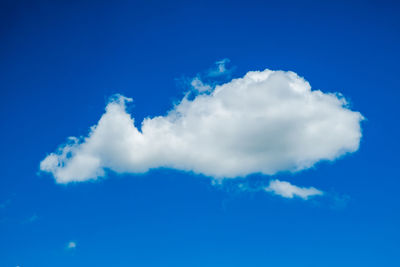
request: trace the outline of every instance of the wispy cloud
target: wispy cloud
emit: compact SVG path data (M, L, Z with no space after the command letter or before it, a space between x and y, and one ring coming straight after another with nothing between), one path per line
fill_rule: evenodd
M335 210L341 210L345 208L346 208L350 201L350 196L344 194L340 194L334 193L333 195L332 193L332 198L330 207Z
M303 199L306 200L314 196L319 196L323 195L323 192L313 187L299 187L291 184L291 183L284 181L275 180L271 180L268 187L265 187L264 190L268 192L272 192L273 194L278 195L285 198L291 198L298 197Z
M26 220L24 221L27 223L32 223L38 220L39 218L40 217L36 214L34 214L31 216Z
M234 192L248 192L253 193L258 192L262 192L274 195L280 197L292 199L295 198L300 198L304 200L308 200L316 196L327 196L331 198L330 194L327 194L321 190L314 187L302 187L291 183L287 181L281 181L277 179L274 179L267 181L264 179L241 179L237 180L224 180L221 185L224 190L228 190Z
M191 82L191 85L196 91L201 92L211 91L212 90L212 86L208 84L203 83L203 82L199 77L195 77Z
M68 241L66 248L69 249L75 249L77 245L75 241L70 241L69 243Z
M261 71L250 71L245 76L217 86L206 92L199 90L193 99L185 97L165 115L146 119L142 122L140 130L135 127L133 118L126 112L126 105L132 99L119 95L113 97L106 107L106 111L95 126L91 127L89 135L83 138L72 137L54 153L49 154L40 164L41 170L52 174L58 183L67 183L75 181L84 181L104 176L107 169L119 173L143 173L153 168L166 167L203 174L217 179L242 177L254 173L272 175L282 171L295 172L309 168L321 160L334 160L341 156L358 150L361 137L360 123L364 117L358 112L350 110L345 99L339 94L327 93L317 90L312 90L308 82L293 72L267 70ZM272 187L283 196L308 196L301 190L295 190L290 194L285 194L276 183ZM217 63L218 71L225 71L225 62Z
M230 78L232 73L234 69L232 68L228 68L227 65L230 61L229 59L223 59L216 62L214 67L211 68L205 72L197 74L194 78L190 80L190 86L197 92L203 93L204 92L210 92L218 85L226 81Z
M227 68L227 64L231 61L230 60L226 58L221 60L220 60L215 63L216 65L216 67L211 69L207 72L207 76L211 77L215 77L223 75L230 75L232 70Z
M6 200L1 203L0 204L0 209L3 209L10 205L11 201L11 199L8 199Z

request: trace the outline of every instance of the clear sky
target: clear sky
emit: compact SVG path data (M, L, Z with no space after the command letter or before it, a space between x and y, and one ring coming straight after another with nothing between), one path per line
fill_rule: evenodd
M398 118L400 43L400 5L393 1L249 1L1 1L0 8L0 128L1 152L0 169L0 266L82 266L261 267L400 266L399 131ZM75 144L67 143L67 137L89 137ZM340 102L342 98L331 92L340 92L349 103ZM306 81L322 95L309 90ZM257 77L248 71L260 71ZM264 69L284 71L270 73ZM63 155L60 146L68 151Z

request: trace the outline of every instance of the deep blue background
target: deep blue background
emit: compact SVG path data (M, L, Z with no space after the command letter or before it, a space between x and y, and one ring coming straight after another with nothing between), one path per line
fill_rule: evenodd
M393 1L272 1L71 1L1 1L0 10L0 138L1 142L0 175L0 266L170 266L174 267L201 266L269 266L273 267L300 266L400 266L399 140L398 109L399 90L400 34L399 5ZM339 91L349 98L353 109L361 112L365 117L360 150L333 163L322 163L310 170L293 175L283 173L277 177L304 186L314 186L326 192L326 196L309 201L285 199L265 193L232 192L225 187L213 187L208 178L170 170L156 170L144 175L108 175L108 180L58 186L49 175L38 175L39 162L70 136L86 135L90 126L95 124L103 112L108 97L117 92L135 99L130 109L138 126L144 117L164 114L184 95L178 79L192 76L209 68L214 62L228 57L236 68L234 76L238 78L250 70L276 69L291 70L306 78L314 88L329 92ZM73 239L77 244L76 249L66 250L66 244ZM269 179L255 176L250 179Z

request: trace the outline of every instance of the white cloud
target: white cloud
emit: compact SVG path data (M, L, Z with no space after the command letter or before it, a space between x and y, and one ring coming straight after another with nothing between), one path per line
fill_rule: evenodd
M323 195L323 192L313 187L300 187L290 184L289 182L276 180L271 180L268 187L264 188L265 191L275 193L273 194L279 195L285 198L288 198L299 197L305 200L307 200L309 197L314 196Z
M191 86L196 90L199 92L202 92L211 91L212 87L210 85L206 84L204 84L200 78L196 77L191 81Z
M131 99L121 96L114 97L107 105L106 111L95 126L91 127L89 135L83 139L72 137L54 153L49 154L40 164L40 169L53 175L58 183L66 183L74 181L84 181L104 176L107 169L119 173L143 173L153 168L164 167L193 172L217 178L233 178L255 173L271 175L281 171L298 171L309 168L321 160L333 160L347 153L358 150L361 134L360 122L363 118L359 112L351 111L343 97L338 94L324 93L318 90L311 90L309 83L293 72L275 71L268 70L248 72L244 77L217 86L211 92L199 93L192 101L186 97L164 116L143 119L140 130L134 126L133 119L126 111L125 106Z
M214 77L222 75L225 75L230 74L231 70L228 70L226 66L230 61L230 60L226 58L215 62L216 66L216 68L208 71L207 76Z
M76 247L76 242L72 241L70 241L69 243L68 241L67 248L68 249L75 249Z

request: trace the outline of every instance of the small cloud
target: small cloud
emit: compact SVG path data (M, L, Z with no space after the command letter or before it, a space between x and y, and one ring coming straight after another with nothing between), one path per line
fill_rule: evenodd
M281 197L288 198L299 197L305 200L307 200L309 197L314 196L323 195L323 192L313 187L299 187L291 184L291 183L284 181L275 180L271 180L268 187L264 188L265 191L274 193L276 195L283 196Z
M75 243L77 242L71 241L69 243L68 241L67 248L68 249L75 249L77 244Z
M30 223L34 222L39 219L39 216L37 214L33 214L32 216L28 218L26 222Z
M216 62L215 61L216 67L216 68L211 69L207 74L207 76L212 77L214 77L222 75L230 74L231 70L227 69L226 65L231 61L227 58L224 59L220 60Z
M231 61L226 58L215 62L215 66L209 69L203 73L198 73L195 78L191 79L189 83L192 88L196 91L200 93L207 92L212 92L215 87L220 84L224 82L228 77L229 79L233 70L232 68L227 68L226 64L227 64Z
M4 209L5 208L11 203L11 199L8 199L4 201L5 202L0 203L0 209Z
M350 196L346 195L336 195L336 193L333 197L333 201L331 205L331 208L335 210L341 210L347 207L348 204L350 200Z
M255 192L267 192L279 196L292 199L296 197L302 198L304 200L308 200L311 196L316 196L327 195L322 191L313 187L301 187L297 186L285 181L276 180L270 180L268 184L264 179L246 179L241 182L238 182L226 180L223 182L224 188L234 192L236 191Z
M213 88L209 85L204 83L203 82L200 78L196 77L191 81L191 86L196 90L199 92L204 92L209 91Z

